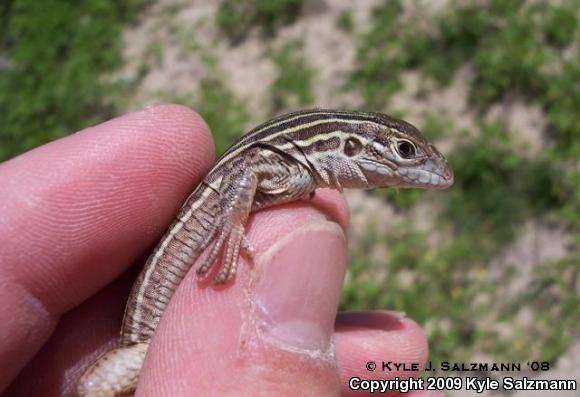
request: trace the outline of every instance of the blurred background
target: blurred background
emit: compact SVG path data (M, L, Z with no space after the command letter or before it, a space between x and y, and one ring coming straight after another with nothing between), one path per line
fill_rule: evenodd
M219 154L239 135L273 115L300 108L321 107L381 111L407 120L419 127L448 156L457 176L453 189L441 192L394 190L346 192L352 215L350 235L350 264L341 304L342 309L372 308L404 311L425 328L431 345L431 361L523 362L521 375L580 380L580 0L481 1L281 0L127 0L121 1L3 0L0 6L0 161L76 130L153 103L172 102L190 106L202 114L212 129ZM549 360L552 370L547 373L533 373L525 363Z

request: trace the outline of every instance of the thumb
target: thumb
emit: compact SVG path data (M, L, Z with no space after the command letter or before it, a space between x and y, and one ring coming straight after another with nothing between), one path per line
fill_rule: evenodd
M234 284L216 288L200 285L191 274L185 279L171 302L154 339L142 373L137 395L175 396L204 395L254 395L259 394L290 395L339 395L340 388L332 338L336 313L345 270L346 258L346 243L344 233L338 224L327 220L322 212L304 204L295 204L258 213L251 223L248 234L257 251L253 269L247 269L248 264L240 258L240 271Z

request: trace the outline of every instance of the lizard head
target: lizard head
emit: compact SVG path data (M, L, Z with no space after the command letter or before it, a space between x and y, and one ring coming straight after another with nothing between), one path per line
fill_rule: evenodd
M344 152L346 156L351 156L365 176L370 187L384 187L388 186L401 187L410 187L432 189L444 189L450 187L454 181L454 176L453 172L444 156L412 125L404 121L394 119L384 115L376 114L378 123L374 125L372 133L365 133L367 139L361 140L353 136L344 141Z

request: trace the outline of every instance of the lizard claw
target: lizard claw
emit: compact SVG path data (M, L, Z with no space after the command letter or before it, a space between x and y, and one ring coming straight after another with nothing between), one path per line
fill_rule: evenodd
M251 242L243 235L241 241L241 246L244 250L247 256L247 257L253 261L256 255L256 251L255 248Z

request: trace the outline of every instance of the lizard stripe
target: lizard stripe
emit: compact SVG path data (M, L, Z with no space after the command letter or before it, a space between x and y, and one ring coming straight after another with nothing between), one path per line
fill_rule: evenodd
M243 145L250 141L257 141L271 134L276 133L293 126L305 125L312 121L319 119L328 118L347 120L356 120L360 121L365 118L364 115L369 115L369 121L373 121L369 114L348 112L348 111L325 110L321 110L299 111L280 116L262 124L250 131L224 153L226 155L235 150L238 145Z
M304 135L307 137L318 134L315 127L325 124L338 123L343 123L355 125L367 124L372 121L365 121L335 118L331 119L318 119L305 124L294 125L285 129L274 132L268 131L263 131L263 136L259 135L254 139L243 139L236 144L227 152L222 156L215 167L219 167L230 160L235 157L241 152L253 144L260 142L265 143L270 142L282 136L289 135L295 133L299 136Z
M177 216L175 221L145 265L144 269L135 286L126 310L126 314L122 332L127 335L129 340L143 341L139 326L132 326L141 322L143 316L152 317L158 322L157 312L150 313L148 308L158 305L147 301L152 299L148 294L149 290L161 288L158 273L163 273L157 268L167 266L162 259L168 256L173 257L173 261L180 262L179 272L182 278L202 252L205 240L201 241L198 236L210 233L213 219L217 214L207 213L209 198L217 195L224 175L228 169L236 169L242 153L256 145L275 148L278 153L284 152L307 168L321 185L340 187L331 170L322 158L327 154L338 150L347 131L361 136L361 140L372 139L372 131L378 130L386 125L404 133L407 128L404 123L381 114L318 109L314 110L294 112L271 120L255 128L242 137L224 153L204 180L189 197ZM189 247L191 251L179 251L176 247L176 240L180 245ZM205 214L196 216L197 210L203 210ZM188 239L183 238L183 234L192 236Z

